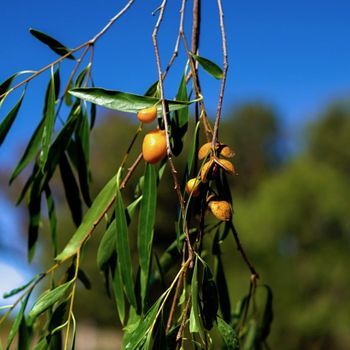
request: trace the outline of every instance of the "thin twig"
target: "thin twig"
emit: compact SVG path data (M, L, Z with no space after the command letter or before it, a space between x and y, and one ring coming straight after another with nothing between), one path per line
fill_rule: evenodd
M124 178L120 186L120 188L121 190L125 188L127 183L135 170L142 159L143 158L142 151L138 156L133 164L128 170L128 172Z
M242 257L249 269L251 274L251 281L254 281L259 278L259 275L247 256L241 243L237 232L232 222L231 221L230 226L236 243L237 249L240 253L241 253Z
M174 186L177 193L180 204L182 215L183 220L186 221L185 217L185 204L184 199L181 192L179 182L177 176L177 172L172 159L172 153L170 143L170 134L168 122L166 112L166 106L164 96L164 92L162 74L161 64L157 39L159 28L164 16L164 13L167 2L167 0L163 0L160 6L159 14L158 19L154 28L152 35L153 44L155 52L158 75L160 95L160 98L162 106L162 114L166 135L167 151L168 161L170 165L172 176L173 176ZM188 227L186 222L185 223L186 227L185 231L188 250L189 257L192 261L193 253L192 248L190 240Z
M182 339L185 328L186 323L187 319L187 315L188 313L191 300L192 294L191 296L191 292L186 302L185 308L182 317L182 321L176 337L176 338L177 343L180 339Z
M218 133L221 116L222 110L222 106L227 74L228 66L228 60L227 49L226 36L224 22L224 15L222 7L221 0L217 0L218 5L220 25L222 40L223 62L223 73L221 85L220 89L219 98L216 116L214 127L214 131L212 141L212 149L214 153L215 147L218 137Z
M184 14L185 10L185 6L186 0L182 0L182 2L180 12L180 19L178 32L173 53L165 70L163 73L162 78L164 80L166 76L169 71L175 60L178 55L178 52L180 41L181 36L183 32Z
M72 54L87 46L91 46L95 44L95 43L115 22L117 20L125 13L135 0L130 0L113 18L112 17L104 28L91 39L85 42L70 50L64 55L60 57L54 61L38 70L27 78L20 82L10 89L1 95L0 96L0 100L4 96L9 94L13 91L27 83L42 73L59 63L65 59Z

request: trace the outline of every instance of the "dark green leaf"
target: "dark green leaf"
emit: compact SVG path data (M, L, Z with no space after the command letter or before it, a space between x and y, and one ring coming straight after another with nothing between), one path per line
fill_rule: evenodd
M236 333L232 327L221 318L217 316L217 326L218 330L224 341L227 347L227 350L239 350L240 346L238 338Z
M62 44L58 41L50 36L44 33L31 28L29 31L33 36L53 50L56 53L61 56L68 54L71 50L67 48ZM75 57L71 54L66 57L70 59L75 59Z
M43 132L44 128L44 123L45 119L43 118L37 127L30 140L18 164L12 174L10 179L10 183L14 182L13 181L22 171L30 162L34 157L39 147Z
M220 248L220 231L218 230L215 235L213 243L213 254L215 255L214 268L214 277L216 284L219 298L219 302L220 308L223 318L226 322L230 322L231 316L231 307L227 283L224 272Z
M74 96L107 108L124 112L136 113L140 110L153 106L157 103L158 112L160 113L162 108L158 98L144 96L118 91L107 90L100 88L80 88L68 91ZM175 101L165 100L170 112L171 111L181 109L193 103L193 101Z
M1 146L11 127L16 118L17 115L23 100L24 95L24 91L16 104L10 111L1 123L0 126L0 146Z
M213 327L213 323L216 319L218 308L218 297L216 285L213 279L212 273L207 265L204 269L204 272L202 288L202 300L203 308L202 306L203 316L203 322L205 329L209 330Z
M145 93L144 95L147 96L151 97L155 97L158 91L158 79L156 82L151 85Z
M28 324L32 324L36 318L50 307L60 300L64 298L68 290L70 289L72 283L71 281L63 284L50 291L45 291L36 301L28 315Z
M45 101L44 114L44 127L42 137L42 148L39 159L40 161L40 167L42 171L44 170L48 156L49 149L52 135L54 130L55 116L55 87L54 74L52 69L51 74L51 78L47 89Z
M97 252L97 264L100 270L105 270L107 266L110 259L115 251L116 243L116 224L114 219L110 224L107 229L102 238ZM142 196L139 197L127 207L126 211L126 215L128 224L133 216L136 208L140 202L142 198Z
M116 247L117 255L118 267L121 277L125 291L125 293L130 303L136 308L137 306L136 299L134 291L134 287L133 274L132 263L130 251L130 246L128 236L128 229L124 206L119 187L119 177L115 184L116 194L115 212L116 220Z
M6 350L9 350L14 338L18 331L21 323L24 316L24 312L30 296L30 293L29 293L22 302L21 305L20 309L17 313L16 317L10 330L7 341Z
M46 337L43 337L36 345L33 349L34 350L47 350L49 346L49 343L48 345Z
M75 88L80 88L84 82L85 78L86 78L87 74L91 68L91 64L89 61L89 64L81 71L77 77L75 82L74 85Z
M14 74L8 78L2 83L0 85L0 107L2 102L6 96L6 92L9 90L14 79L18 76L23 74L34 73L36 73L32 71L21 71Z
M69 258L74 255L81 246L90 233L95 227L96 223L105 212L107 208L111 206L115 198L115 192L116 176L114 176L105 186L100 192L97 196L89 209L85 215L81 224L72 236L72 237L61 253L56 257L56 261L60 262Z
M50 318L48 329L50 333L50 334L47 338L48 343L49 341L50 350L58 349L61 350L62 348L62 330L66 321L66 317L68 301L65 301L55 308L51 317Z
M64 152L61 157L59 165L61 177L63 183L65 194L70 211L74 222L76 226L80 225L82 218L82 206L79 189L74 175L67 157Z
M222 79L223 75L223 71L222 70L218 65L211 61L203 57L192 54L192 56L202 67L202 68L215 78L218 79Z
M31 327L27 325L26 319L24 315L23 316L19 327L18 338L18 349L25 350L29 350L31 334Z
M96 118L96 105L93 103L91 103L90 110L90 128L91 130L94 126Z
M48 185L46 185L45 188L45 192L47 203L48 213L50 225L51 237L51 242L53 250L53 256L55 257L57 254L57 220L56 216L54 200L50 189Z
M141 272L141 293L143 306L146 299L148 287L150 266L152 250L156 210L157 194L157 175L155 167L149 164L146 164L144 179L143 197L142 198L139 218L138 227L138 247Z
M85 272L81 269L78 270L78 274L77 276L78 278L82 283L87 290L90 290L91 288L91 283L88 277Z
M266 285L262 285L266 290L267 294L266 298L266 302L263 315L260 331L260 340L262 341L266 340L270 332L272 320L273 320L273 306L272 308L273 296L272 291L270 287Z

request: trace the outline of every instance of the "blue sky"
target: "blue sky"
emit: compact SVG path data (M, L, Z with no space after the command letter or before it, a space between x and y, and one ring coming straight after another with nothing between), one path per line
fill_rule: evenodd
M349 22L350 4L349 0L319 1L245 1L223 0L230 66L224 105L225 113L240 102L262 100L275 106L284 124L292 129L314 117L318 111L335 98L348 96L350 89L350 44L350 27ZM126 1L104 0L69 0L54 1L38 0L34 1L12 0L1 3L0 21L1 43L0 66L0 82L21 69L37 69L57 58L54 54L30 35L28 29L32 27L50 34L70 47L74 47L90 38L101 29ZM156 18L151 16L151 11L159 6L160 0L137 0L129 12L97 43L93 72L96 85L131 92L142 93L158 78L151 39L151 34ZM45 86L49 76L45 74L30 84L20 115L8 137L0 150L0 166L9 166L18 159L18 151L28 139L40 118ZM222 65L220 34L218 28L218 15L215 1L204 0L203 5L203 16L201 46L200 54ZM172 53L176 36L180 1L169 1L169 3L160 36L162 62L164 66ZM214 115L220 83L202 73L202 84L205 100L210 114ZM166 95L172 99L177 87L178 74L184 67L181 54L166 84ZM14 95L0 113L0 121L14 100ZM190 28L187 16L186 31ZM68 63L66 67L71 68L72 64Z

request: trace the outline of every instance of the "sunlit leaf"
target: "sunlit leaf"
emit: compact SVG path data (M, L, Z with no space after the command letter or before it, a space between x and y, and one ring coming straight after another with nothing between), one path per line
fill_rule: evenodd
M58 41L50 36L44 33L39 31L32 28L29 31L33 36L53 50L56 53L61 56L68 54L71 50L66 47ZM75 57L71 54L66 57L70 59L75 59Z
M24 290L34 282L40 275L35 275L30 281L25 284L21 286L11 290L11 291L4 293L3 298L8 298L19 293Z
M11 85L15 78L20 75L25 74L30 74L35 73L34 71L24 70L25 71L21 71L14 74L8 78L0 84L0 107L2 103L6 96L6 92L11 88Z
M157 195L157 175L155 167L147 163L145 171L143 194L140 211L138 226L138 247L141 272L141 293L143 305L147 295L149 276L150 265L151 259L154 228L156 211Z
M72 284L72 281L63 284L50 291L45 291L36 301L28 315L28 324L32 324L36 318L50 307L60 300L64 298L67 292L70 288Z
M202 67L202 68L215 78L218 79L222 79L223 75L223 71L222 70L218 65L211 61L203 57L196 55L192 54L192 56Z
M160 114L162 107L158 98L138 95L119 91L106 90L101 88L80 88L68 91L74 96L107 108L123 112L136 113L140 110L153 106L158 103L157 107ZM170 111L181 109L193 103L195 101L174 101L166 100L166 104Z
M91 231L95 228L96 223L106 210L106 208L109 208L113 202L115 197L115 190L116 176L114 176L105 186L100 192L97 196L89 209L86 213L81 224L72 236L72 237L61 253L57 256L55 260L59 262L67 259L74 255L81 246Z
M113 291L114 293L116 305L120 321L122 325L124 325L125 319L125 300L123 290L123 286L120 273L118 267L117 262L115 262L113 267L112 268Z
M12 125L15 120L21 106L24 96L24 92L23 92L20 98L13 108L10 111L1 123L0 126L0 146L1 146L7 135Z

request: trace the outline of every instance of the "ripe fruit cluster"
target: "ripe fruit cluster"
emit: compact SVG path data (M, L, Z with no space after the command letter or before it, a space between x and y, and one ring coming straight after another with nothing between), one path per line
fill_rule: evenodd
M167 153L167 149L166 134L164 130L156 129L147 133L144 138L142 146L142 154L145 161L151 164L155 164L161 160L165 157ZM143 123L150 123L157 119L157 106L155 105L148 108L143 109L138 112L137 115L138 120Z
M209 156L209 160L201 167L200 178L193 178L188 181L185 188L186 192L194 197L200 196L200 189L201 183L208 183L221 169L231 175L235 173L234 165L226 158L232 158L235 154L231 148L224 144L218 142L215 146L215 152L212 151L212 145L210 141L199 148L198 157L199 160L203 160ZM214 216L221 221L230 221L232 217L232 208L230 202L223 200L219 200L216 196L210 195L207 200L208 207Z

